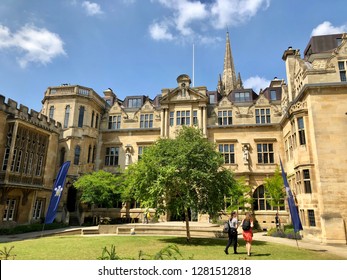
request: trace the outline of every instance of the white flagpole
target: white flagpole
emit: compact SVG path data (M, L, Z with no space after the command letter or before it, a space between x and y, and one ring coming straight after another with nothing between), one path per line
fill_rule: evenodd
M194 78L195 72L194 74L195 70L194 67L195 67L194 63L195 65L194 56L195 56L194 49L194 42L193 44L193 59L192 64L193 62L192 68L193 66L193 71L192 76L193 74L192 80L192 84L194 88L194 80L195 76Z

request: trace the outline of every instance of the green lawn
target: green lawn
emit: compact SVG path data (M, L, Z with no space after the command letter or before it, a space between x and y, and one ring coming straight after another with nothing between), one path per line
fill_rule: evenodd
M177 246L184 259L205 260L229 260L247 259L244 241L239 239L239 254L236 255L232 254L226 255L223 251L227 241L226 239L193 238L188 245L184 237L154 236L65 236L47 237L4 243L0 245L0 251L8 250L14 246L10 252L12 257L16 260L95 260L101 257L104 246L109 250L113 244L116 249L116 254L123 259L138 259L140 249L146 254L153 255L162 249L172 244ZM338 256L320 252L294 247L260 241L254 241L252 249L252 255L249 259L260 260L337 260L342 258Z

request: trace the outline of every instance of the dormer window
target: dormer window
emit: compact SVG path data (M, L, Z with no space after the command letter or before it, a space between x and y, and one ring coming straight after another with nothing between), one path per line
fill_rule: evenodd
M138 108L142 106L142 103L141 98L130 98L128 101L128 108Z
M246 102L251 100L250 97L250 93L248 92L236 92L235 95L235 102Z
M277 95L276 90L270 90L270 100L275 101L273 100L277 100Z
M216 102L215 94L210 94L209 97L209 103L211 104L215 104Z

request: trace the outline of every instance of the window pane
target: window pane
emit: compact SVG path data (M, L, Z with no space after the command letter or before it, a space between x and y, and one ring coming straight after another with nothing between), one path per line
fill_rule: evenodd
M344 61L339 61L338 64L339 70L345 70L344 63Z

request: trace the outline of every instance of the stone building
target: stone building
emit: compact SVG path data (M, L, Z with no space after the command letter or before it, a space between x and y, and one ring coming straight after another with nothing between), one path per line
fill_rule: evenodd
M41 222L47 208L52 191L52 185L55 178L57 169L56 160L59 138L61 132L61 128L60 124L33 110L29 111L28 107L21 105L18 109L16 102L10 99L6 104L4 96L0 96L0 121L1 125L0 134L0 156L1 160L0 181L0 206L1 220L0 225L5 226L28 223Z
M123 101L110 89L105 90L101 98L93 89L82 86L67 84L48 88L44 95L41 121L29 127L47 136L50 156L45 158L46 174L42 180L49 183L61 164L67 160L71 161L67 183L57 219L83 224L94 215L123 218L142 218L143 209L135 201L115 204L113 209L96 208L92 209L79 205L78 194L73 186L73 181L81 175L96 170L102 169L113 173L120 172L139 159L146 148L162 137L175 137L175 131L183 125L195 126L201 129L205 137L216 144L225 159L225 166L234 172L237 178L243 178L252 188L254 201L252 209L261 228L266 229L274 226L276 209L270 206L264 194L264 180L275 173L281 157L298 208L303 227L302 236L324 242L346 244L347 196L347 160L345 153L347 146L345 139L347 128L347 85L346 81L347 57L347 36L343 34L312 37L302 58L298 49L288 48L283 55L288 80L274 78L267 87L258 93L243 87L241 76L235 69L229 36L227 32L223 73L217 82L216 89L212 91L203 86L192 87L190 77L184 74L177 76L177 87L162 89L161 93L153 98L146 96L127 96ZM7 165L1 176L2 201L1 208L3 215L2 224L6 223L6 198L12 195L23 201L26 193L34 194L29 185L24 185L22 191L17 194L10 189L16 185L9 181L11 171L16 170L16 163L12 160L16 146L13 141L7 144L11 129L10 120L17 114L8 111L20 111L13 105L8 107L3 100L0 115L7 125L0 136L1 143L0 156ZM287 205L278 209L282 223L291 223ZM23 218L19 207L12 220L18 223L31 222L30 214ZM33 211L35 205L33 199L27 202L28 211ZM207 217L197 214L193 219L207 222ZM62 124L53 129L54 119ZM17 173L23 174L26 167L21 167Z

